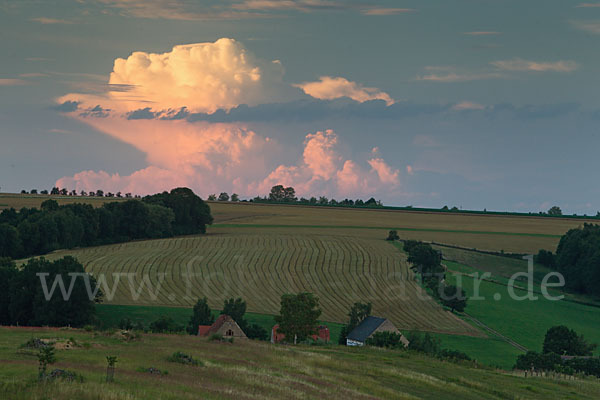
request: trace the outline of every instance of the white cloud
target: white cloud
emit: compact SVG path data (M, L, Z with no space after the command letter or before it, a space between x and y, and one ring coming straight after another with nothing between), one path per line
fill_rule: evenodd
M242 44L232 39L224 38L215 42L190 44L176 46L169 52L159 54L142 52L133 52L127 59L119 58L115 60L113 70L110 76L108 93L101 96L74 94L63 96L60 101L75 100L91 107L99 103L106 108L128 111L149 107L155 110L175 109L185 107L192 111L212 113L218 109L229 109L241 104L254 105L276 96L276 86L280 84L284 69L278 61L268 62L256 58L244 48Z
M396 103L388 94L376 88L365 87L355 82L350 81L342 77L336 77L322 76L319 81L313 82L308 82L292 85L302 89L306 94L318 99L329 100L345 97L350 98L358 102L363 102L373 100L384 100L388 106Z
M512 60L497 61L490 63L501 70L514 71L525 71L544 72L548 71L555 72L571 72L577 69L578 65L573 61L540 62L524 60L517 58Z

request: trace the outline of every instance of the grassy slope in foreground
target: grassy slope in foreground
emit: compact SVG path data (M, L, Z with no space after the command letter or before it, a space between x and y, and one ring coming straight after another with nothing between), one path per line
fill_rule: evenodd
M600 382L596 379L570 381L545 378L526 378L509 373L443 362L415 354L368 348L285 346L239 340L232 344L219 343L193 337L174 335L143 335L141 341L126 343L116 338L81 331L19 328L0 328L0 397L15 399L67 398L88 399L175 399L326 398L330 399L403 398L451 399L566 398L596 399L600 394ZM85 383L68 383L40 385L36 383L37 363L35 356L19 350L19 346L32 337L74 339L83 346L68 350L57 350L58 362L50 368L63 368L82 374ZM202 361L204 366L193 367L167 362L166 358L176 351L183 351ZM103 383L107 355L116 355L118 359L114 384ZM158 377L137 370L151 367L168 371L168 375Z

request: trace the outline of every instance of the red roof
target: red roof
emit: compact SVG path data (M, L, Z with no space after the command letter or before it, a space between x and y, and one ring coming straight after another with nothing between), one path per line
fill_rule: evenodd
M320 325L316 334L311 335L311 337L315 342L319 339L327 343L330 341L330 333L328 327L324 325ZM285 338L285 334L278 332L279 325L277 323L272 329L272 342L277 343L282 342Z
M209 325L200 325L198 328L198 336L206 336L207 332L210 330L211 326Z

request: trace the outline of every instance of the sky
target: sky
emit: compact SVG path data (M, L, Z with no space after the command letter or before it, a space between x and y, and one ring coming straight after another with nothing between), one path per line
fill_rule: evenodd
M311 0L18 0L0 0L0 192L60 188L147 194L187 185L202 197L221 192L238 193L242 199L266 195L274 184L293 186L300 197L325 196L338 199L375 197L387 205L426 207L456 206L464 209L536 212L558 205L567 213L594 215L600 210L600 190L598 185L600 130L600 2L557 0L379 0L365 1Z

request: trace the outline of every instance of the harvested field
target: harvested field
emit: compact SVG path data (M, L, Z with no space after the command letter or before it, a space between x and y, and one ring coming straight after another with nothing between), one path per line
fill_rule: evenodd
M240 296L248 302L248 311L269 314L278 314L280 297L284 293L307 291L314 293L320 298L323 311L322 320L345 323L349 308L355 301L372 302L374 315L384 315L392 320L399 328L472 335L480 335L479 331L443 309L432 299L423 293L407 263L404 255L393 246L381 239L368 239L349 236L313 234L296 234L289 232L265 233L220 229L219 233L199 236L135 242L54 253L47 257L53 259L69 254L77 257L94 276L106 275L109 289L117 281L114 298L106 303L119 304L189 306L199 297L207 296L211 308L219 308L226 298ZM142 279L146 274L148 279L140 290ZM133 274L118 278L114 274Z

